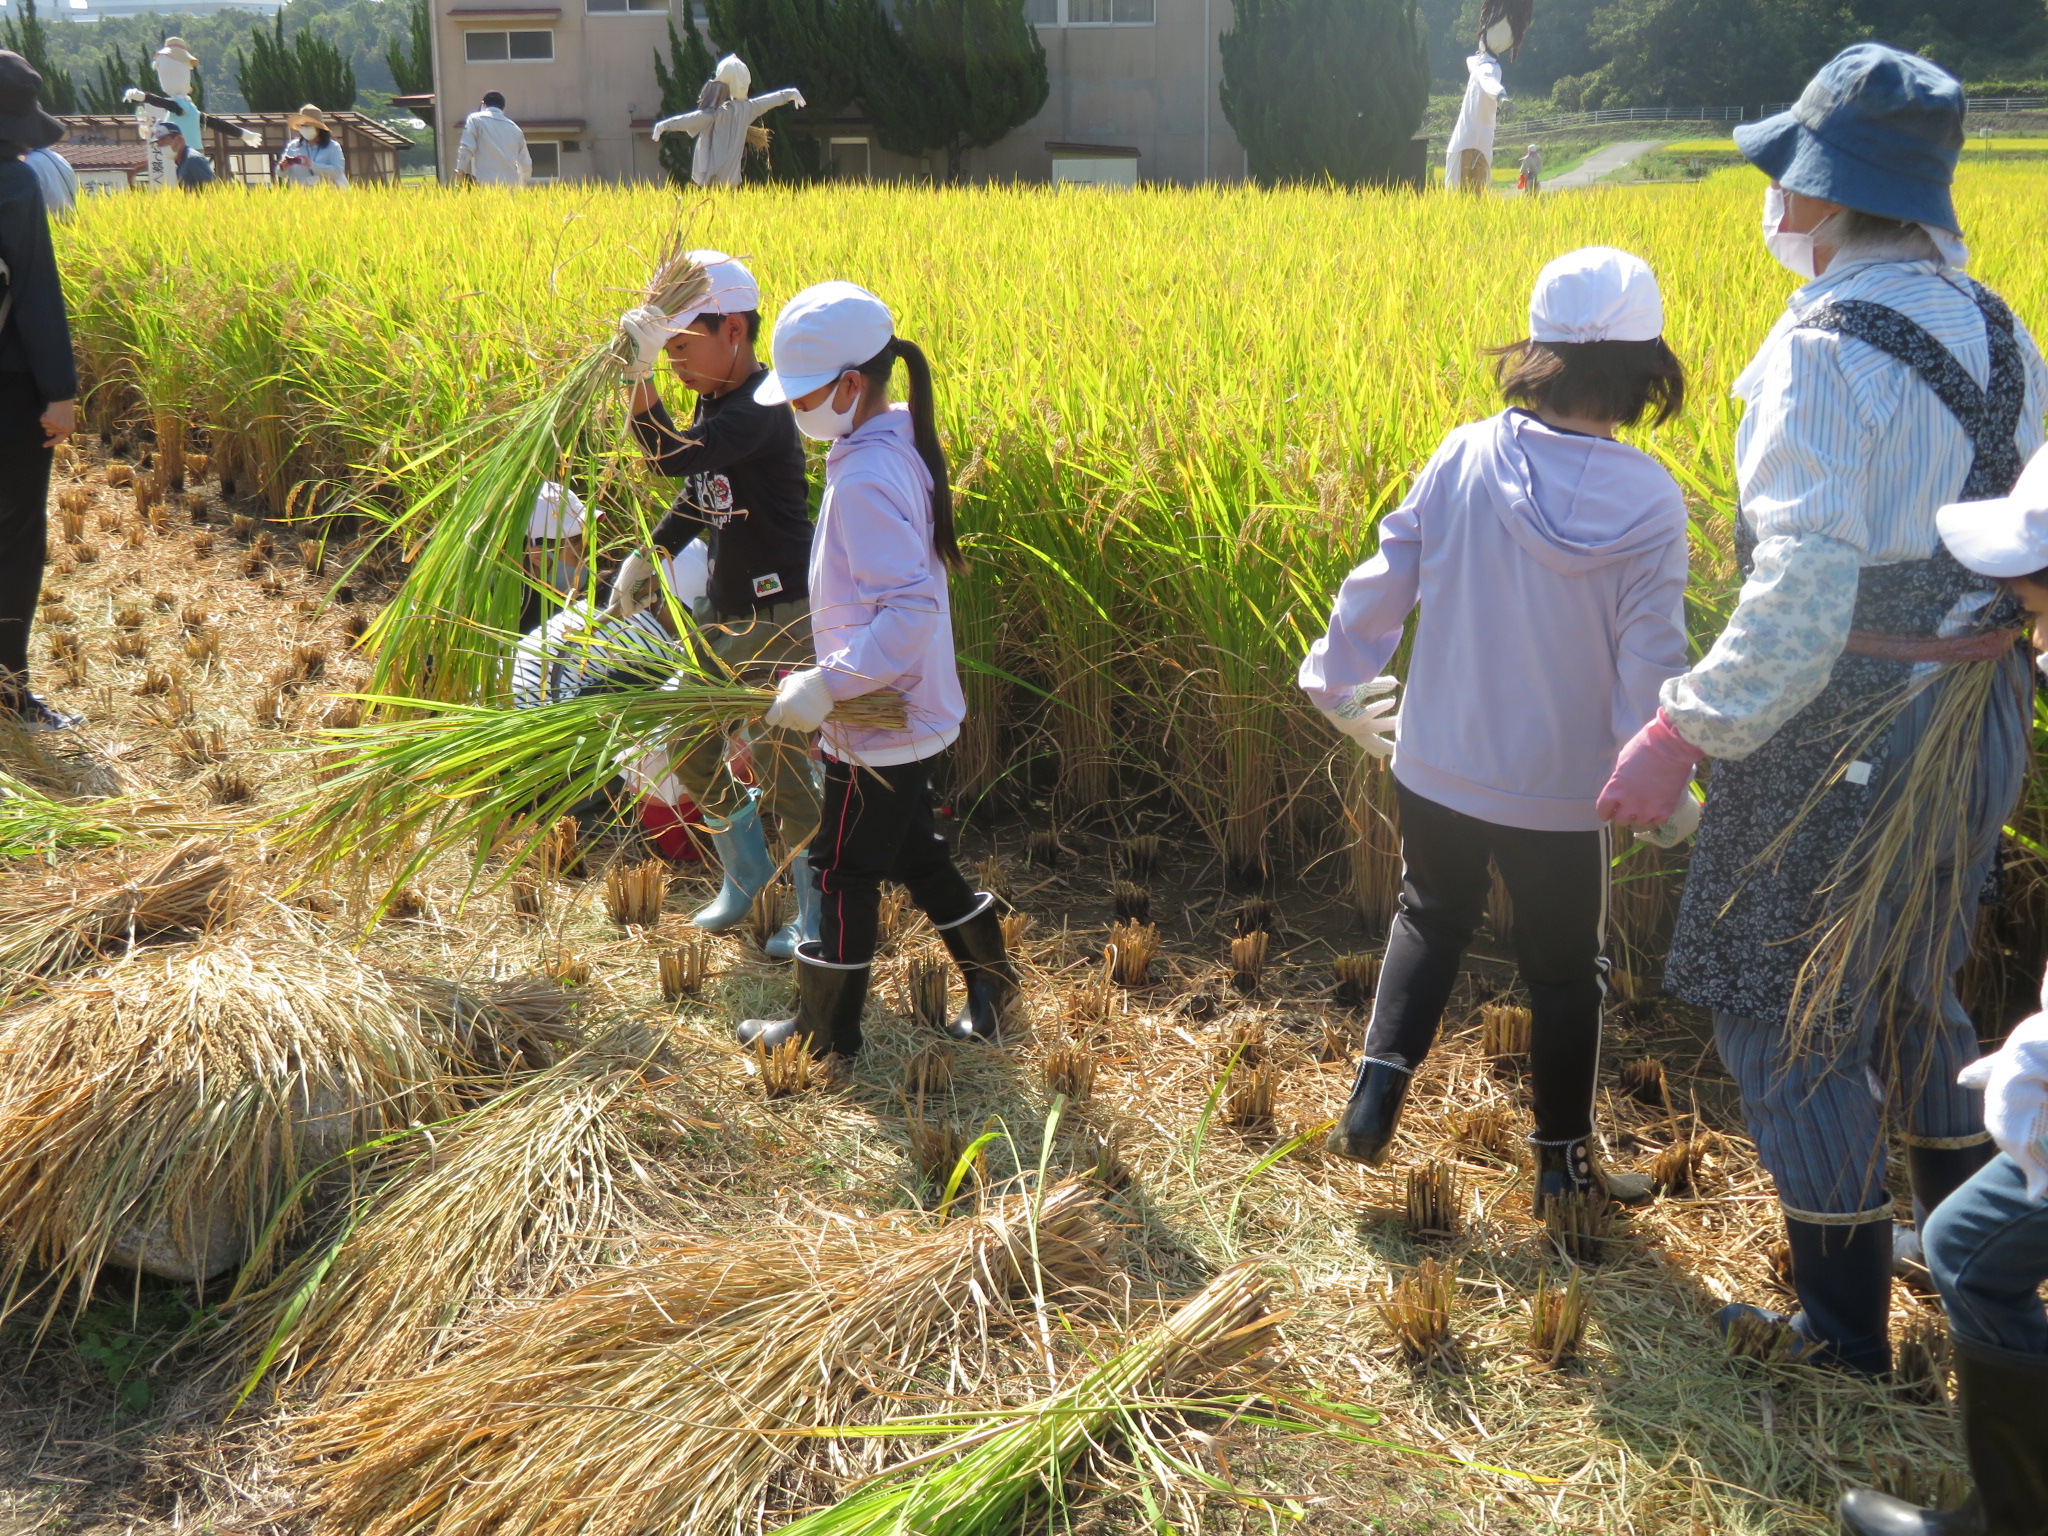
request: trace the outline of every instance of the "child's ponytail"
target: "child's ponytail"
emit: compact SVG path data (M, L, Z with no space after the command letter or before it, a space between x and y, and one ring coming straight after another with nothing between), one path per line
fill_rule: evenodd
M932 478L931 505L935 551L948 567L958 572L967 563L956 538L949 468L936 425L934 390L929 362L922 349L913 342L894 336L882 352L859 369L870 382L886 388L895 359L904 361L909 382L908 402L916 447Z

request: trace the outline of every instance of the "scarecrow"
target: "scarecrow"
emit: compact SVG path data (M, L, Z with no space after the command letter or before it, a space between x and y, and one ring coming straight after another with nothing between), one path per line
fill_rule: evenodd
M1477 50L1467 59L1468 83L1447 148L1446 187L1481 195L1490 187L1497 113L1504 96L1499 57L1515 59L1532 19L1532 0L1486 0L1480 16Z
M150 179L157 188L166 190L178 185L173 160L155 137L156 126L167 122L174 126L187 147L196 151L203 145L202 129L206 126L239 138L247 148L261 148L261 135L200 111L191 96L198 61L179 36L167 37L152 59L158 82L169 95L159 95L135 86L123 91L123 101L135 106L138 131L144 141L151 144Z
M1747 405L1737 439L1738 553L1747 578L1735 611L1707 655L1663 687L1660 711L1623 750L1600 807L1609 819L1654 825L1669 816L1699 761L1713 758L1709 794L1669 954L1666 989L1714 1012L1717 1047L1741 1091L1745 1120L1780 1196L1800 1311L1788 1319L1738 1304L1719 1318L1732 1339L1790 1330L1799 1353L1853 1372L1885 1372L1895 1235L1884 1177L1887 1099L1906 1140L1915 1208L1930 1211L1990 1157L1979 1094L1956 1081L1979 1047L1954 987L2028 758L2031 694L2012 599L1955 560L1936 535L1942 504L2004 496L2043 435L2048 365L2003 300L1970 277L1950 190L1963 136L1963 88L1933 64L1880 44L1858 43L1824 66L1792 110L1736 129L1737 148L1770 177L1762 228L1768 249L1804 282L1732 392Z
M694 138L691 180L698 186L735 187L741 185L743 156L750 143L765 148L765 131L754 126L765 113L786 104L806 106L804 95L793 87L750 98L751 76L747 66L735 55L727 55L717 63L714 78L704 83L696 110L662 119L653 125L652 136L657 143L667 133L682 132Z

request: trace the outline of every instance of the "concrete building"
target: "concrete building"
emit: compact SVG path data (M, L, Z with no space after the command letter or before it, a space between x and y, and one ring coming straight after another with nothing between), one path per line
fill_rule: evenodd
M1052 90L1039 115L992 147L968 152L964 171L975 180L1067 181L1109 185L1242 179L1245 159L1220 108L1218 34L1230 25L1230 0L1026 0L1046 49ZM652 59L666 49L669 0L514 0L498 6L479 0L433 0L437 163L444 179L450 176L464 117L490 89L504 93L509 115L526 130L537 179L658 180L661 166L647 131L661 110ZM932 175L932 164L884 152L867 122L850 118L810 129L826 141L829 164L848 179ZM800 83L756 78L757 91Z

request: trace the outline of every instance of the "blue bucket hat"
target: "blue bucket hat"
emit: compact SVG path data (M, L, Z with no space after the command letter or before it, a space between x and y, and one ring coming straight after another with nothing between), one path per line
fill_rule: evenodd
M1845 49L1819 71L1790 111L1734 129L1735 145L1750 161L1786 189L1874 215L1961 232L1950 191L1963 142L1964 94L1960 82L1927 60L1879 43L1858 43Z

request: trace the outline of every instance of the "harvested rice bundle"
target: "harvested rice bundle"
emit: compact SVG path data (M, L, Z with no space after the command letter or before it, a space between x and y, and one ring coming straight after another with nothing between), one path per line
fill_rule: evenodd
M54 800L12 775L0 769L0 861L43 855L55 849L111 845L125 840L126 834L117 826L96 818L89 810Z
M908 1376L930 1359L967 1345L994 1299L1054 1283L1085 1283L1102 1274L1107 1236L1097 1199L1076 1181L1033 1199L1016 1195L940 1227L904 1215L750 1234L745 1244L678 1240L649 1253L644 1262L500 1319L473 1346L428 1375L373 1391L306 1424L299 1456L321 1462L305 1474L320 1533L551 1536L734 1529L757 1522L770 1480L789 1477L801 1444L789 1432L845 1422L859 1399L905 1390Z
M307 1177L368 1138L446 1112L439 1056L408 1004L373 972L348 956L297 943L259 944L242 936L164 955L139 955L15 1015L0 1036L0 1229L7 1241L11 1301L30 1266L47 1270L53 1310L64 1287L77 1283L81 1297L107 1262L132 1266L175 1279L204 1280L245 1261L270 1227L273 1242L300 1220L312 1191Z
M39 978L121 954L141 942L168 934L204 931L224 912L230 891L231 864L213 841L197 839L184 843L135 878L115 884L68 881L55 887L16 887L0 900L0 1002L27 989Z
M641 1062L615 1041L594 1046L520 1082L433 1132L408 1139L393 1155L389 1176L356 1198L354 1211L334 1240L297 1259L259 1292L232 1295L244 1352L256 1362L246 1392L275 1365L331 1394L419 1371L442 1353L473 1305L519 1282L538 1289L554 1283L620 1227L634 1199L652 1200L656 1186L635 1156L627 1099L644 1108Z
M366 701L399 715L355 728L324 730L306 751L318 764L301 795L281 805L271 816L279 846L306 850L319 873L348 869L360 879L394 864L390 889L403 885L444 854L469 845L474 878L505 848L504 878L534 853L532 832L553 825L610 781L622 763L645 755L648 741L660 741L679 754L692 741L736 723L761 720L777 692L720 682L673 681L669 684L614 689L521 710L378 697ZM838 707L833 718L874 729L905 729L903 696L881 689ZM690 658L680 649L672 659L680 666Z
M455 1071L495 1076L552 1067L584 1043L584 1034L572 1021L583 999L551 977L529 975L473 984L429 975L393 974L390 979L418 1002L432 1018Z
M1083 1457L1113 1435L1137 1441L1148 1439L1144 1419L1163 1393L1261 1352L1275 1342L1278 1319L1269 1309L1265 1283L1250 1262L1224 1272L1148 1334L1119 1351L1063 1392L1017 1409L1008 1423L948 1426L960 1431L953 1440L915 1459L938 1464L907 1478L867 1483L841 1502L781 1527L788 1536L983 1536L1024 1528L1034 1503L1064 1504L1064 1480ZM917 1425L898 1421L885 1432L917 1432Z

